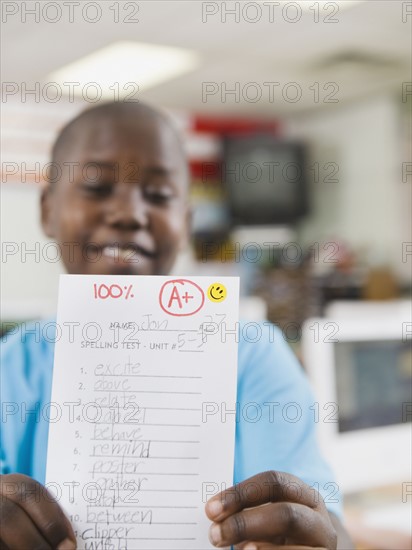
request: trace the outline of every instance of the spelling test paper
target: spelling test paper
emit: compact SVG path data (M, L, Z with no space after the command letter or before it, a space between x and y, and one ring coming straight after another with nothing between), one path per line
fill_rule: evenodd
M204 511L205 501L215 493L233 484L235 416L229 412L235 410L237 378L237 339L234 334L238 319L239 283L236 277L197 277L181 279L171 277L62 275L60 281L52 397L52 403L62 411L61 418L50 422L46 485L57 493L59 502L70 518L76 533L79 548L92 550L148 549L213 549L208 539L209 522Z

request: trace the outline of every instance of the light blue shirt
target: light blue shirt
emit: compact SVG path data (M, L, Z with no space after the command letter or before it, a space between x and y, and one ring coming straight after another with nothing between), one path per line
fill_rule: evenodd
M306 377L294 354L286 343L280 330L267 323L259 324L261 334L258 341L254 341L259 331L243 323L239 331L238 370L238 411L236 417L236 431L234 481L239 482L260 472L275 470L291 473L320 492L329 511L341 517L341 498L331 470L322 457L317 444L315 430L315 401ZM54 320L21 325L16 333L3 337L1 355L1 416L0 455L1 473L17 473L26 474L44 484L45 480L48 433L48 403L50 403L54 352Z

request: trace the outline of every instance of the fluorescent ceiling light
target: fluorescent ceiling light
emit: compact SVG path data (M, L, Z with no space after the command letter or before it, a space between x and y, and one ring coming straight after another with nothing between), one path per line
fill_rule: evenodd
M101 90L103 98L118 99L116 93L123 97L130 96L130 99L136 99L137 92L157 85L191 71L198 67L200 63L199 56L193 51L179 48L126 41L120 41L98 50L67 65L48 75L47 82L57 82L65 90L69 91L68 83L81 83L70 88L78 95L84 95L84 87L90 84L89 96L93 95L93 87L90 83L97 83L96 89ZM133 83L139 87L134 87L129 83Z
M351 7L354 5L364 2L366 0L336 0L332 2L331 0L294 0L296 1L288 0L280 0L280 4L297 4L301 7L302 11L307 11L307 12L315 10L319 7L321 9L329 10L332 14L333 5L331 4L336 4L340 11ZM272 0L259 0L262 3L267 1L271 2ZM326 5L329 4L329 6Z
M334 3L338 5L340 11L351 7L357 4L364 2L366 0L338 0L333 3L327 0L323 0L318 2L319 3L319 7L326 10L329 9L334 6L326 6L329 4ZM313 6L315 2L311 0L302 0L298 2L301 5L302 9L310 10L310 6Z

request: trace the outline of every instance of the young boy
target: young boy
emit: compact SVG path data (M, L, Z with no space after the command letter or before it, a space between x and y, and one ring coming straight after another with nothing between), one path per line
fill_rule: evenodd
M61 168L60 180L51 182L41 196L42 224L46 234L60 245L64 264L68 272L74 274L105 274L162 275L168 273L187 238L189 213L188 202L189 177L180 140L167 118L148 106L132 103L111 103L95 107L81 114L62 130L53 148L53 159ZM235 469L234 478L237 486L210 499L206 505L206 513L211 520L210 539L216 547L235 545L246 550L258 549L353 548L339 520L340 509L331 473L319 454L314 435L314 421L310 408L313 401L307 382L296 360L277 331L274 342L264 341L252 344L239 339L238 402L243 403L277 404L276 411L291 403L298 404L302 415L296 423L266 407L268 413L255 423L237 417ZM55 548L67 550L76 548L73 529L56 501L38 486L45 481L48 424L37 412L50 401L53 360L53 347L50 341L25 328L22 333L7 338L2 347L2 398L4 413L1 436L1 548L14 549ZM247 491L247 484L260 491Z

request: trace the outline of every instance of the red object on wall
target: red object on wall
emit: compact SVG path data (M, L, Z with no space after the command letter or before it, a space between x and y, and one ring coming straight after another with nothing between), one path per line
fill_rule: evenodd
M280 123L277 121L267 121L256 119L238 118L232 117L228 118L203 116L199 115L194 115L193 126L193 130L197 132L205 132L218 134L223 136L228 135L250 134L258 132L269 132L278 134L280 130Z
M220 158L219 160L197 161L189 161L190 170L192 177L198 180L209 183L213 182L215 180L221 180L221 163Z

